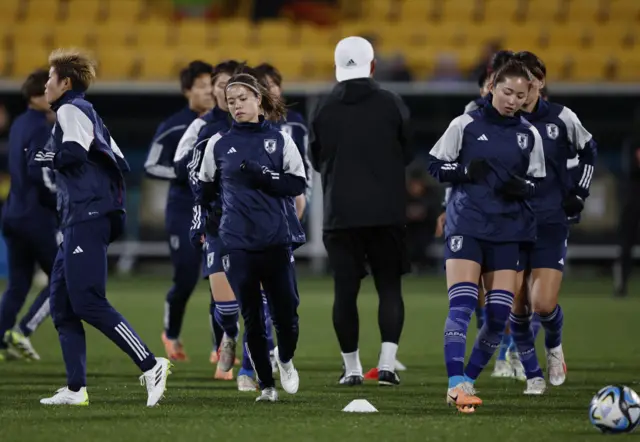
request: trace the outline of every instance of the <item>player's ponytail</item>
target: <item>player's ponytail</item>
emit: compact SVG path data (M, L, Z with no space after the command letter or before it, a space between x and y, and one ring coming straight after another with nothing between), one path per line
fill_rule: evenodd
M270 93L268 89L253 76L246 73L242 73L233 76L228 82L228 85L237 85L239 84L245 86L255 94L261 97L262 105L262 109L264 110L266 119L277 122L282 119L286 112L286 108L282 99Z

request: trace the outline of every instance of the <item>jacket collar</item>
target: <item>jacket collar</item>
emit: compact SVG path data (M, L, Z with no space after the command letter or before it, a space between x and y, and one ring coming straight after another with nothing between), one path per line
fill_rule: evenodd
M249 122L241 123L234 121L232 125L232 130L245 133L258 132L264 131L271 127L270 121L265 120L264 116L260 114L258 123L251 123Z
M481 107L483 114L487 120L494 124L505 126L511 126L521 124L521 112L519 111L513 116L503 116L494 108L492 104L493 94L489 93L485 98L484 105Z
M537 102L535 107L531 113L528 113L523 111L523 115L527 120L531 121L535 121L540 120L544 118L548 115L550 109L548 103L540 97Z
M68 103L77 98L84 98L85 94L83 92L79 92L71 90L68 90L62 94L60 98L59 98L51 104L51 109L56 111L63 105Z

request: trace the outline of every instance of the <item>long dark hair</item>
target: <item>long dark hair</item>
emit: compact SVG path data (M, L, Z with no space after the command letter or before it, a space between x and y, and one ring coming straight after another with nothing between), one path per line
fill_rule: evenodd
M265 117L270 120L276 122L282 119L286 112L285 104L280 98L270 93L268 89L263 85L252 75L246 73L242 73L233 76L228 82L227 88L232 85L243 85L253 92L256 96L260 96L262 101L262 108L266 114Z

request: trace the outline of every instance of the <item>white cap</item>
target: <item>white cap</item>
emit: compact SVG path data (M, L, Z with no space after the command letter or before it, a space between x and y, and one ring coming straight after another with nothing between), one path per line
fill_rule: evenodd
M364 38L355 36L351 36L343 39L337 44L334 55L336 70L336 78L338 82L354 79L370 77L371 69L371 63L374 59L374 51L372 45Z

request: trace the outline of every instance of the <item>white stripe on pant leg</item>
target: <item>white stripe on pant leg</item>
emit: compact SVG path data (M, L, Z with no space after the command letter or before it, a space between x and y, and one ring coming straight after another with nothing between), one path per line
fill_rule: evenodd
M123 333L120 328L119 329L120 325L119 323L115 328L116 332L127 342L136 355L140 361L144 361L144 358L140 352L133 344L130 340L130 338Z
M257 382L259 383L261 382L259 378L259 376L252 358L251 355L247 341L246 343L245 341L244 346L245 348L250 362L254 372L255 373Z
M146 351L144 347L133 333L124 323L120 323L119 325L121 326L124 333L129 336L131 340L138 348L145 357L149 355L147 351Z
M38 327L46 318L50 313L50 300L47 298L40 308L32 318L27 324L26 327L33 333Z

